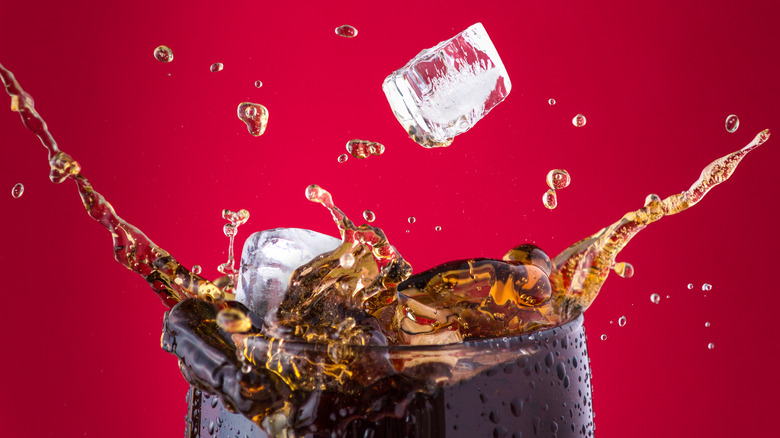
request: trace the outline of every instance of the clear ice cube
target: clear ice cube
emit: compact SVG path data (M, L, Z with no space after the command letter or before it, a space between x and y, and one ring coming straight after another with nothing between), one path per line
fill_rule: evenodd
M403 67L389 75L383 83L383 88L394 114L413 140L426 148L449 146L456 135L466 132L507 96L511 89L511 83L500 57L481 23L477 23L450 39L442 42L432 48L423 50Z
M287 290L290 277L294 270L321 254L333 250L341 244L341 240L315 231L293 228L279 228L253 233L245 242L241 259L240 275L236 292L236 300L242 303L261 318L273 317Z

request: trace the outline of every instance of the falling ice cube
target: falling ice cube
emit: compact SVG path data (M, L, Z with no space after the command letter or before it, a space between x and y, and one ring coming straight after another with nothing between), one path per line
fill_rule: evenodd
M272 317L284 297L291 275L295 269L311 260L318 255L333 250L341 244L342 240L309 230L290 228L280 228L254 233L246 239L242 254L240 275L235 298L244 304L253 312L262 318Z
M466 132L509 94L511 85L508 75L498 54L481 23L477 23L454 37L420 53L402 68L389 75L383 83L383 88L394 114L413 140L425 147L441 147L450 145L456 135Z

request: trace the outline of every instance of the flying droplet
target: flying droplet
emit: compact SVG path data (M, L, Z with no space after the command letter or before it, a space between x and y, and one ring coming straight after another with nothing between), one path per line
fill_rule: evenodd
M346 143L346 149L354 158L365 159L372 155L379 155L383 154L385 150L385 146L380 143L357 139L353 139Z
M24 191L24 186L22 183L18 183L13 186L13 187L11 191L13 198L17 198L21 197Z
M571 183L571 178L569 174L566 170L560 169L555 169L549 171L546 177L546 181L549 187L556 190L562 189L567 187Z
M645 199L644 206L647 206L654 202L660 202L661 200L660 196L656 194L649 194Z
M690 282L687 286L687 287L689 290L693 289L694 285L691 283Z
M355 258L353 254L351 253L345 253L339 259L341 267L348 269L352 268L355 262Z
M602 334L601 337L600 337L602 341L606 340L607 339L607 335L606 334Z
M712 289L712 285L706 283L702 285L702 290L704 291L708 291Z
M550 98L548 101L548 104L552 106L556 105L556 100L554 98Z
M238 105L237 112L237 117L245 123L249 132L252 136L259 136L263 134L266 128L268 120L268 111L263 105L247 102L243 102Z
M625 316L621 316L618 321L618 323L620 327L624 327L626 324L627 320Z
M375 221L376 217L375 213L373 211L369 210L365 210L363 213L363 216L366 221L370 223Z
M223 231L226 236L229 237L235 236L236 232L236 228L234 224L230 223L223 225Z
M350 25L343 25L336 28L335 31L336 35L346 38L353 38L357 36L358 30L354 27Z
M633 266L629 263L625 262L621 262L616 264L613 268L614 272L619 276L623 278L631 278L634 274L635 271Z
M261 88L263 85L262 81L258 80L253 84L258 88Z
M342 154L340 155L339 155L338 159L337 159L339 163L343 163L347 161L349 156L346 154Z
M711 325L712 324L708 321L709 322L705 322L705 327L710 327Z
M436 230L434 231L441 231L442 227L437 225L434 229Z
M555 189L550 189L544 193L543 198L543 203L545 207L551 210L557 208L557 195Z
M154 57L159 61L167 63L173 61L173 55L172 51L169 47L164 45L159 45L154 51Z
M581 127L585 126L586 122L587 122L585 116L581 114L577 114L572 120L573 125L576 127Z
M213 72L218 72L222 71L224 67L222 63L215 63L210 66L210 71Z
M229 333L240 333L249 331L251 329L252 325L250 320L245 313L238 309L234 308L226 308L219 311L216 322L220 328Z
M656 293L652 293L650 297L652 303L658 304L660 301L660 295Z
M408 223L411 224L415 223L416 222L416 218L414 216L410 216L408 219Z
M709 343L708 345L708 349L710 349L710 350L714 348L714 343Z
M196 264L196 265L193 266L191 270L193 274L198 275L202 272L202 268L201 266Z
M739 118L735 115L732 114L727 117L725 123L725 128L727 132L732 133L733 133L738 129L739 125Z

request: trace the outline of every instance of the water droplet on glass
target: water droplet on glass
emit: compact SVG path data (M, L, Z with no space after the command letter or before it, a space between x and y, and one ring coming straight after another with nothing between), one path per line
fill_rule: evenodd
M690 282L687 286L687 287L689 290L693 289L694 285L691 283Z
M546 181L549 187L556 190L562 189L567 187L571 183L571 178L569 174L566 170L560 169L555 169L549 171L546 177Z
M336 28L335 31L336 35L346 38L353 38L357 36L358 32L356 28L350 25L343 25Z
M652 303L658 304L660 301L660 295L656 293L652 293L650 297Z
M339 155L338 159L337 159L339 163L343 163L347 161L348 159L348 155L346 154L343 154Z
M164 45L159 45L154 51L154 56L158 61L165 62L171 62L173 59L173 55L172 50L168 47Z
M202 268L201 266L196 264L196 265L193 266L191 270L193 274L198 275L202 272Z
M705 327L710 327L711 325L711 323L709 322L705 322Z
M543 203L545 207L551 210L557 208L557 195L555 189L548 189L543 196Z
M263 85L262 81L258 80L253 84L258 88L261 88Z
M621 316L618 321L618 323L620 327L624 327L626 324L627 320L625 316Z
M17 198L21 197L24 191L24 187L22 183L18 183L13 186L13 187L11 191L13 198Z
M352 268L355 262L355 258L353 254L351 253L345 253L339 259L341 267L348 269Z
M702 285L702 290L704 291L708 291L712 289L712 285L706 283Z
M238 309L234 308L226 308L219 311L216 322L220 328L229 333L240 333L249 331L251 329L252 325L250 320L245 313Z
M414 216L410 216L408 219L408 223L411 224L415 223L416 222L416 218Z
M602 341L606 340L607 339L607 335L606 334L602 334L601 337L600 337Z
M213 72L217 72L222 71L224 67L222 63L215 63L210 66L210 71Z
M259 136L263 134L266 128L268 120L268 111L263 105L247 102L243 102L238 105L237 111L237 115L239 119L246 123L249 133L254 136Z
M244 374L247 374L251 372L252 371L252 367L250 363L244 363L241 368L241 372Z
M572 120L573 125L576 127L581 127L585 126L586 122L586 120L585 116L581 114L577 114Z
M739 125L739 120L737 116L732 114L728 116L725 122L725 128L729 133L733 133L738 129Z
M548 100L548 104L552 106L554 106L556 104L556 100L553 98L551 98Z
M366 221L370 223L375 221L376 217L375 213L370 210L366 210L363 212L363 216Z
M635 271L633 266L629 263L625 262L621 262L616 264L613 268L614 272L619 276L623 278L630 278L634 275Z
M708 349L713 349L714 347L714 343L709 343L708 345Z
M435 226L435 231L441 231L442 227L440 226Z

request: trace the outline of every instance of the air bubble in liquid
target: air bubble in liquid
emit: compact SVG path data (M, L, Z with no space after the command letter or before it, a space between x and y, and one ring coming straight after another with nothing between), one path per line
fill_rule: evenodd
M341 256L339 260L341 267L348 269L352 268L355 262L355 258L353 254L351 253L346 253Z

